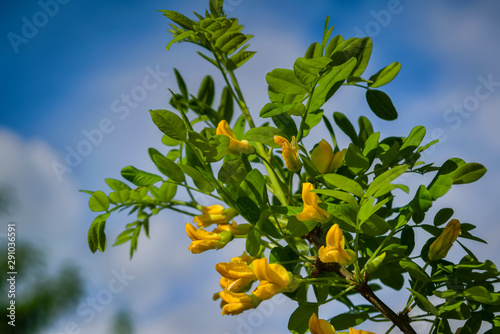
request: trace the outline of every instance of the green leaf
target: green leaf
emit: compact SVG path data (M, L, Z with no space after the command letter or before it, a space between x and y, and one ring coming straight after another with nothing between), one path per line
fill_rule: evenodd
M356 59L353 58L341 65L332 67L326 74L321 77L319 84L315 89L311 98L310 106L309 110L313 111L321 108L335 92L339 88L341 83L347 78L354 67L356 63Z
M340 314L333 317L329 322L334 326L336 330L342 330L347 329L350 327L354 327L361 324L366 321L369 317L369 312L349 312Z
M215 84L213 79L210 75L206 75L203 79L200 85L197 96L197 101L203 106L212 106L214 98L215 90Z
M405 253L406 255L410 255L412 252L415 246L415 233L413 228L409 226L405 226L402 231L401 234L401 244L407 246L407 249Z
M132 166L125 166L121 171L122 177L129 181L138 186L147 186L163 180L160 176L140 170Z
M374 113L376 115L380 118L388 121L397 119L398 115L396 110L390 98L387 94L383 92L378 90L368 89L366 92L366 99L368 104L370 108Z
M282 131L288 138L292 138L293 136L297 136L298 132L297 126L293 119L290 115L289 115L285 113L275 116L273 116L272 119L274 123L280 131Z
M265 205L268 201L267 190L266 185L266 181L264 177L258 169L252 169L246 176L244 180L241 185L242 189L248 194L252 196L260 205Z
M109 207L109 200L105 193L101 191L97 191L90 197L89 202L89 207L91 211L98 212L107 211Z
M184 174L181 169L177 164L161 155L154 155L153 158L154 162L161 172L176 182L180 183L185 180Z
M434 218L434 224L435 226L439 226L444 224L448 222L450 220L454 213L454 210L450 208L443 208L437 212Z
M321 57L322 55L322 49L320 44L316 42L313 42L308 48L306 51L305 56L306 59L316 58L317 57Z
M410 155L413 151L417 149L420 144L425 136L426 132L426 131L425 127L421 126L415 126L411 131L407 138L403 141L403 143L400 149L400 156L401 158L405 158Z
M269 263L281 263L288 271L293 272L296 265L295 263L291 263L291 261L297 260L299 257L289 245L284 247L276 247L271 249L269 256ZM289 262L287 263L282 263L284 262Z
M432 194L430 193L424 185L421 185L417 191L415 197L412 202L412 209L415 211L421 211L426 212L432 206L433 200Z
M375 213L384 205L390 200L391 200L391 197L388 197L378 202L377 204L373 205L376 198L372 197L362 205L360 206L358 214L358 220L360 225L364 223L371 215Z
M478 180L486 173L487 169L482 165L478 163L467 163L460 166L452 173L453 180L453 184L465 184L474 182Z
M368 169L370 165L368 158L363 155L358 147L350 142L345 158L346 164L349 169L356 175Z
M326 184L330 187L335 187L342 190L355 195L355 196L362 197L364 193L363 188L355 181L342 175L338 174L330 173L332 174L327 174L323 175L324 180Z
M192 30L193 28L193 21L188 18L182 14L171 10L158 10L161 12L168 18L180 26L185 29Z
M393 62L393 63L385 67L375 74L371 76L369 80L373 82L368 84L370 87L375 88L382 86L390 82L396 77L399 72L401 68L401 64L398 62Z
M362 50L362 46L364 43L360 38L354 37L344 41L339 45L337 47L334 51L334 53L330 56L332 60L334 65L344 64L345 62L358 57Z
M332 197L336 198L349 204L355 205L359 205L356 199L351 195L345 192L341 191L334 190L328 189L313 189L311 192L322 194ZM337 174L330 174L333 175L339 175Z
M166 110L150 110L151 117L156 126L165 134L174 139L181 141L186 141L186 128L181 118L174 113Z
M159 189L159 196L161 201L165 203L167 203L171 201L174 197L176 193L177 189L177 185L171 182L165 181L165 183L164 181Z
M308 113L307 117L306 117L304 129L303 134L303 138L307 136L311 130L321 122L323 115L323 109L319 109Z
M351 140L355 145L360 146L359 139L354 127L347 117L342 113L340 112L334 112L333 117L334 115L334 120L335 122L339 127Z
M308 233L314 229L318 224L318 222L314 221L300 221L294 216L290 216L288 220L287 227L288 231L289 231L291 236L296 237L300 237Z
M190 176L194 183L197 188L201 191L207 193L211 193L215 189L211 182L207 179L203 173L202 173L196 168L184 164L180 164L179 166L184 173L189 176Z
M372 124L371 123L368 118L364 116L360 116L358 119L359 131L358 137L362 143L365 143L370 136L374 133ZM363 147L366 145L364 144L361 146Z
M331 59L326 57L319 57L307 59L307 58L300 57L295 61L294 66L294 71L296 76L302 84L310 89L313 85L319 76L321 72L331 61Z
M189 96L188 92L187 87L181 75L177 69L175 67L174 70L174 75L175 73L177 83L180 91L185 100L187 100Z
M298 307L291 315L288 324L288 328L292 333L297 334L303 334L307 332L309 328L308 323L309 325L309 320L312 314L318 314L318 305L315 303L299 303Z
M332 38L328 44L325 49L325 56L327 57L331 57L332 54L335 49L345 41L341 35L337 35Z
M494 305L500 305L500 293L489 292L484 286L474 286L465 290L463 293L466 298L471 299L478 302L483 304Z
M369 217L369 218L365 220L361 226L361 233L372 236L377 236L385 234L390 228L390 225L382 218L376 214L372 213ZM377 210L373 211L374 212Z
M98 250L104 252L106 248L106 237L104 231L107 218L110 216L110 212L105 214L102 214L96 217L91 225L89 229L88 236L88 242L90 250L94 253Z
M362 154L368 158L369 158L369 161L373 161L375 157L379 144L380 132L375 132L377 133L372 133L366 140L364 144L364 148Z
M372 41L370 37L365 37L361 39L362 43L360 47L361 51L361 53L359 54L356 66L353 71L352 70L351 76L359 77L362 75L366 68L370 58L373 46L373 45Z
M358 210L358 205L344 204L322 203L319 203L319 207L329 212L332 216L333 222L338 224L342 229L347 231L352 232L356 231L356 217Z
M261 239L261 235L258 229L254 227L248 233L246 240L246 250L250 256L256 256L258 253L260 249Z
M400 266L404 269L413 277L425 283L429 280L429 277L417 264L410 260L403 260L399 261Z
M203 155L205 156L208 163L211 163L219 161L226 156L229 146L230 140L228 136L224 135L215 135L209 139L208 143L209 143L210 147L208 151L203 151Z
M164 145L169 146L178 146L181 142L166 135L163 135L162 139L161 140Z
M245 196L240 196L236 201L236 207L239 212L246 220L252 224L256 224L259 221L260 217L261 210L260 209L249 197Z
M415 296L421 303L425 309L427 311L432 314L436 316L439 316L439 313L435 306L423 295L416 291L409 288L407 288L411 293L415 295Z
M244 179L247 174L243 161L239 156L232 155L225 158L221 168L220 169L218 174L218 178L222 183L227 184L232 183L236 184L240 184Z
M109 198L113 201L117 203L123 203L129 200L130 196L130 191L126 189L123 190L114 192L112 192L109 194Z
M275 92L284 94L299 95L307 94L307 90L304 86L296 76L293 70L285 69L275 69L266 75L266 81L271 89Z
M228 31L224 34L219 38L218 38L214 46L223 53L229 54L233 52L250 38L252 36L245 35L240 32L232 31Z
M477 334L481 328L481 324L483 320L481 316L477 314L474 314L468 319L462 328L462 329L459 334Z
M261 110L259 115L261 116L259 117L265 118L279 115L285 113L289 111L293 108L295 104L271 103L267 103Z
M274 127L268 126L264 126L260 127L250 128L243 136L244 140L259 142L270 147L277 148L281 146L275 143L274 142L274 136L276 135L284 137L286 136L278 129Z
M402 166L397 166L381 174L374 179L368 187L366 191L366 197L370 197L374 195L378 191L385 186L390 183L405 172L409 166L405 165L400 165Z
M273 205L271 208L274 213L290 216L295 216L301 212L302 210L300 207L290 206Z
M169 50L171 46L175 43L185 39L192 35L196 34L196 32L191 30L187 30L189 31L186 31L177 36L167 44L166 49Z
M453 179L451 176L445 175L439 175L432 184L430 188L428 188L429 192L434 200L446 194L451 187L453 183Z
M232 71L233 71L242 65L247 61L253 57L256 52L252 51L240 51L231 57L226 64L226 66L227 70Z
M128 185L123 182L122 181L110 178L106 178L105 181L109 187L113 190L117 191L124 190L129 190L131 189Z
M233 98L231 94L230 89L226 86L223 90L221 97L217 115L219 121L221 120L225 120L229 123L231 122L233 115L234 109L234 105Z

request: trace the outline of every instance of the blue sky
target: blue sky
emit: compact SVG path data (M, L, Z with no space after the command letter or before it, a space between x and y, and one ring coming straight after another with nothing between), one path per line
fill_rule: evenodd
M2 2L0 12L2 97L4 106L0 115L0 185L7 184L15 189L17 205L10 216L0 219L19 222L19 238L38 243L53 258L48 270L55 270L64 260L79 264L87 280L87 294L79 311L87 309L87 298L96 298L123 269L133 279L89 320L74 309L47 333L60 333L69 321L74 321L83 333L105 332L113 312L123 307L133 314L139 333L234 333L250 316L223 317L210 295L218 289L218 277L212 266L240 252L241 245L235 244L222 251L194 256L187 251L189 240L183 231L186 218L170 213L158 216L151 228L152 240L140 239L138 255L129 262L127 247L110 248L103 254L91 255L86 244L86 233L93 216L86 207L87 197L77 189L103 189L105 177L118 177L121 168L130 164L142 169L154 170L147 154L147 147L161 148L161 135L149 118L148 109L168 108L168 88L176 89L172 67L178 68L184 76L191 91L196 92L203 75L212 74L219 84L221 79L210 65L197 56L192 45L176 45L168 52L165 47L169 40L168 21L157 9L173 9L189 15L192 11L203 12L208 1L59 1L42 1ZM254 38L250 49L259 53L237 73L252 111L255 115L267 101L265 74L276 67L290 68L296 58L302 56L309 44L321 39L325 16L331 15L330 23L336 26L334 32L347 38L362 33L372 36L374 44L372 59L366 73L371 74L393 61L402 62L402 70L394 82L383 89L390 94L400 114L398 120L391 122L376 120L366 106L362 91L347 86L327 112L342 111L354 120L360 115L367 115L383 136L395 135L404 136L418 123L428 128L426 140L441 139L426 159L440 163L453 156L482 163L489 169L487 175L479 182L454 188L434 205L432 213L443 207L454 207L458 219L478 225L477 234L490 242L489 246L473 243L466 244L484 257L499 262L500 246L494 238L500 231L495 205L500 195L496 185L500 184L500 135L498 131L500 98L500 47L498 43L500 3L494 1L472 2L447 0L438 2L409 0L350 3L330 0L302 1L231 0L226 2L230 16L236 16ZM268 302L268 313L261 311L262 324L251 326L253 333L286 333L287 316L295 309L291 302ZM64 164L69 153L79 148L89 152L66 173L56 175L53 162ZM123 216L111 219L107 227L112 240L131 219ZM100 127L108 133L94 137L95 145L84 147L85 135ZM327 317L341 311L333 307L320 315ZM386 296L397 305L397 298L389 291ZM137 97L128 104L123 100L126 95Z

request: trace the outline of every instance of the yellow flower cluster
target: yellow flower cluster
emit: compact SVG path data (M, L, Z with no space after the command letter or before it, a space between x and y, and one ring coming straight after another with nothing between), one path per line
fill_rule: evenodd
M247 262L253 259L245 255L240 258L233 258L231 262L219 263L215 266L216 270L221 274L220 286L225 289L218 294L223 299L222 315L236 315L248 309L253 308L258 306L262 300L266 300L283 291L289 291L293 278L292 273L288 272L284 267L278 264L269 264L267 258L255 259L250 264ZM258 280L260 283L257 288L249 295L244 292L250 289L252 282ZM244 257L246 261L241 261Z
M234 220L230 223L231 220L238 214L237 211L231 208L226 209L221 205L213 205L208 207L204 206L201 207L202 215L195 215L193 222L199 227L198 229L190 224L186 224L186 231L192 242L189 247L190 251L196 254L203 252L210 249L220 249L233 239L234 235L243 235L247 234L250 228L249 224L238 225ZM203 228L216 224L217 226L212 232L208 232Z

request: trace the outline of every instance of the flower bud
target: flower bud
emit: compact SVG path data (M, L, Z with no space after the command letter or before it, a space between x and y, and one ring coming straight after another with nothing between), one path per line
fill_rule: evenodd
M192 241L188 249L193 253L196 254L206 251L210 249L218 249L222 248L230 241L234 238L233 234L230 232L225 232L217 233L209 232L201 228L197 230L192 224L186 223L186 231L189 237Z
M246 310L254 308L258 306L260 302L260 300L251 295L248 295L244 293L238 293L226 291L220 291L219 296L223 299L224 303L222 310L222 315L236 315L241 313Z
M238 213L235 209L230 208L226 209L221 205L213 205L208 207L204 206L201 207L202 215L195 215L193 222L197 224L198 227L205 227L209 226L213 224L227 224L231 219L235 217Z
M435 261L445 258L452 245L457 238L461 233L460 227L460 223L457 219L452 219L446 226L441 234L431 245L429 249L428 255L429 261Z
M367 270L366 268L367 273L372 273L376 271L385 259L386 253L384 252L375 258L367 264Z
M300 172L302 167L302 163L300 159L298 154L300 149L299 148L297 141L293 136L291 144L286 138L279 136L274 136L274 142L282 147L282 156L285 162L286 167L292 172L296 173Z

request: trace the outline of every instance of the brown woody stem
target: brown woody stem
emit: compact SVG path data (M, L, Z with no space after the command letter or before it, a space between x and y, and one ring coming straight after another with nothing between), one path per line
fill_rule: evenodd
M403 333L408 334L416 334L416 333L410 324L410 320L407 314L402 314L398 315L390 308L376 296L369 286L366 281L365 281L356 288L356 289L361 295L381 312L385 316L395 324Z
M397 314L381 300L376 296L369 286L366 274L366 272L361 283L357 282L354 282L353 274L337 263L322 263L319 258L317 258L315 268L313 275L318 275L323 271L327 271L334 272L341 277L352 282L357 285L356 290L368 301L374 306L386 317L404 333L407 334L417 334L410 324L410 319L407 313ZM319 229L315 229L303 237L309 241L318 249L323 245L319 237L320 232Z

